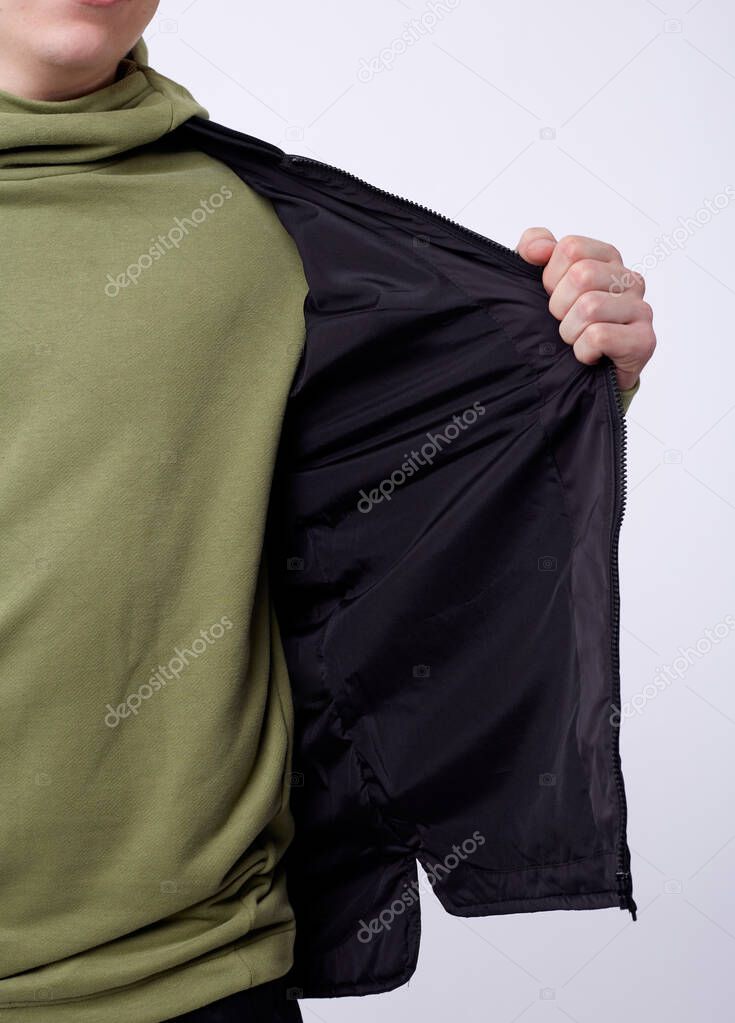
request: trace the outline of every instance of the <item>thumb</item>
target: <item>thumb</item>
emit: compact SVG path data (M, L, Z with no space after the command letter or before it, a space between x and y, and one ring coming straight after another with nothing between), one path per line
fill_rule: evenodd
M517 252L527 261L538 266L543 266L547 264L555 247L557 240L548 229L540 227L532 227L524 231L517 245Z

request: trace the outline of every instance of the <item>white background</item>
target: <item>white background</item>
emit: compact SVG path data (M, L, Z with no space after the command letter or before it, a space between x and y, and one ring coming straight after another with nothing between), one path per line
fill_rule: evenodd
M735 523L735 475L732 468L735 271L732 261L735 200L713 215L706 208L735 184L733 117L735 106L735 12L728 0L619 0L614 4L568 0L518 0L512 5L450 0L432 28L422 0L237 2L227 0L165 0L147 35L153 67L185 84L216 121L353 171L374 183L413 198L511 246L527 225L546 225L557 234L580 233L615 242L629 265L648 261L647 280L660 345L630 412L630 491L621 547L623 698L640 706L623 724L622 749L630 809L629 829L639 921L616 909L585 913L553 912L468 920L446 916L430 891L423 898L423 937L418 969L410 984L385 996L301 1002L305 1021L451 1021L615 1023L663 1018L672 1023L732 1018L735 956L735 833L733 777L735 631L713 642L707 638L735 609L732 548ZM361 81L360 67L380 55L394 65ZM399 40L411 18L421 37L401 54ZM656 255L655 246L678 227L680 244ZM659 689L653 681L662 667L672 680Z

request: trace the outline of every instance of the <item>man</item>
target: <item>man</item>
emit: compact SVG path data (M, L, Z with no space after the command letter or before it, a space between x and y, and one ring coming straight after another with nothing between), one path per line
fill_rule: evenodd
M545 331L537 357L563 369L553 395L568 395L555 422L571 428L559 451L559 473L566 489L565 458L582 434L576 409L586 407L596 442L613 451L601 375L579 371L550 342L533 268L539 266L559 335L584 368L612 359L622 402L630 402L655 343L642 278L625 270L616 248L595 240L531 229L484 276L499 293L430 312L454 285L398 284L398 263L422 275L443 243L420 236L408 250L386 245L388 276L368 301L336 282L353 257L331 241L347 228L346 198L319 198L319 184L285 186L263 168L278 151L239 136L243 168L254 151L252 174L212 154L225 144L225 130L208 135L207 114L185 89L148 68L141 35L158 7L156 0L6 0L0 11L0 225L2 229L2 521L0 777L0 1021L31 1023L160 1023L164 1020L297 1020L300 1012L283 981L292 964L295 927L283 862L294 832L288 796L317 787L292 775L292 701L278 627L284 632L294 679L310 656L304 646L328 604L350 609L389 572L349 587L400 541L406 552L426 534L413 496L439 479L432 502L456 488L440 544L420 564L424 589L467 584L442 558L443 544L476 542L461 496L487 468L479 521L493 528L492 490L507 463L522 468L511 498L519 530L535 516L531 495L541 497L542 523L563 524L538 487L558 488L550 459L520 455L544 413L529 372L517 361L510 308L531 310ZM274 545L272 559L295 579L296 595L274 616L264 549L269 501L274 519L324 497L339 477L331 511L293 512L304 549ZM379 764L360 753L356 817L387 828L376 843L414 861L423 851L401 814L376 805ZM474 399L462 419L405 459L402 477L370 491L417 431L442 423L437 394L446 380L447 415L478 382L485 350L497 360L483 385L494 407ZM277 460L286 459L290 430L279 445L286 407L306 410L299 443L314 444L308 479L272 492ZM396 654L397 644L372 637L376 607L347 630L367 656ZM573 909L616 904L606 876L604 898L582 880L565 897ZM381 275L368 264L379 243L360 233L353 279L371 285ZM554 630L585 610L583 592L562 622L551 614L567 578L561 571L543 600ZM388 348L361 340L362 314L369 333L398 313ZM442 632L443 596L433 595L423 641ZM478 267L460 228L451 267ZM532 548L543 585L557 567L555 552ZM426 704L434 665L416 661L412 674ZM319 340L336 323L346 346L326 358ZM583 486L595 506L610 501L606 478ZM329 675L348 654L318 640ZM456 637L482 607L478 590L468 597ZM462 643L471 664L486 670L485 654L467 635ZM570 468L569 518L587 468ZM414 590L390 596L395 608L419 608ZM399 428L379 459L374 456L389 420ZM372 508L382 502L396 512L388 525ZM468 320L490 302L494 322ZM338 409L329 404L343 387L351 401ZM391 362L397 350L412 352L410 366ZM374 855L360 838L352 861ZM571 671L572 638L560 653ZM455 358L447 344L461 322ZM304 348L305 312L314 344ZM382 940L398 935L382 918ZM354 931L365 912L355 901ZM621 906L633 904L623 881ZM346 685L359 677L343 665Z

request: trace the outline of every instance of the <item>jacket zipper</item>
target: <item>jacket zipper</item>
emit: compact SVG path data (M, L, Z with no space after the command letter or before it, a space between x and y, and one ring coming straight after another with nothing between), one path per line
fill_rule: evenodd
M326 171L358 184L374 194L380 195L396 204L417 210L433 220L472 240L509 261L514 269L520 269L530 276L539 277L542 269L529 263L516 251L432 209L414 201L376 186L352 173L332 165L300 155L287 155L286 160L290 165L309 166Z
M622 398L614 364L609 361L605 367L611 407L613 427L616 495L610 553L612 673L613 682L612 701L612 714L617 716L617 723L613 723L612 748L613 775L618 797L619 817L619 833L616 854L617 860L616 877L620 908L631 912L632 920L636 920L637 906L633 898L629 851L627 845L627 803L620 756L620 728L622 723L619 644L620 638L620 602L618 557L619 537L627 500L627 429Z
M618 556L619 536L627 499L627 428L621 396L614 365L606 365L608 389L611 405L615 454L614 470L616 494L610 547L612 674L612 710L619 712L621 695L619 646L620 630L620 602ZM420 211L424 215L500 255L516 269L520 269L531 276L541 276L541 269L526 262L518 252L461 224L442 214L419 203L383 189L343 169L300 155L287 155L286 160L290 165L313 167L350 181L401 206ZM620 908L629 911L635 922L637 909L632 893L632 881L627 843L627 804L620 757L620 721L613 726L612 749L612 771L618 799L619 831L616 853L616 882Z
M357 183L369 191L402 206L421 211L424 215L463 236L471 239L485 248L503 257L513 268L533 277L540 277L542 269L529 263L516 251L426 206L376 186L352 173L330 164L297 154L288 154L276 146L223 125L215 124L208 119L196 116L190 119L198 131L210 134L223 134L238 141L239 145L257 149L261 156L266 155L270 160L290 166L311 167L329 172L343 179Z

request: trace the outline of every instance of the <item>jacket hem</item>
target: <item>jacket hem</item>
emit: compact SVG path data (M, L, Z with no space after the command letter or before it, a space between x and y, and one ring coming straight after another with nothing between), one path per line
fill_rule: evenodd
M317 985L304 989L298 995L298 999L321 998L354 997L386 993L401 987L409 981L415 972L417 964L417 955L402 971L374 981L367 981L356 984L351 984L347 982L328 985Z
M609 889L600 891L567 895L551 895L484 903L462 904L454 902L435 890L443 908L451 915L457 917L481 917L556 910L572 910L585 911L620 907L618 892ZM390 992L407 983L416 971L418 951L416 947L409 963L400 971L386 977L356 984L342 983L327 985L315 985L298 991L298 998L329 998L372 995Z
M569 895L551 895L513 899L488 903L477 903L467 904L454 902L443 893L437 895L442 906L450 915L461 917L487 916L558 910L592 910L608 908L619 908L620 897L617 890L607 890Z

